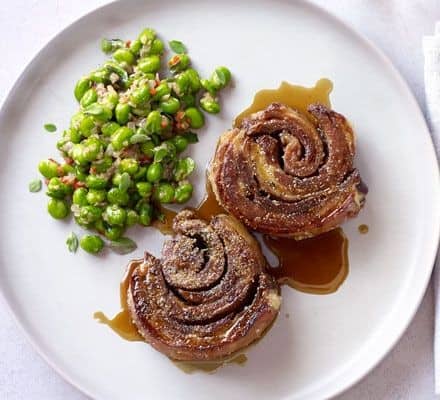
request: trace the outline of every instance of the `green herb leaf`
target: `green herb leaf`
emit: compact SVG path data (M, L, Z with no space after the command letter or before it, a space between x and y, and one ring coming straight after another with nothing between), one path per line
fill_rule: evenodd
M171 40L170 42L169 40L169 45L172 51L178 54L183 54L187 52L185 45L181 42L176 40Z
M135 133L130 139L130 143L135 144L139 143L143 143L152 140L147 135L139 133Z
M124 172L121 176L119 187L120 190L125 192L126 191L127 191L131 184L131 180L130 175L126 172Z
M40 191L42 187L42 183L40 179L35 179L30 182L28 187L30 192L38 192Z
M123 255L133 252L137 248L137 244L132 240L126 237L122 237L122 238L112 241L109 242L109 246L115 253Z
M75 233L71 232L67 238L66 240L66 244L70 252L75 253L77 250L79 242L77 237Z
M190 132L188 132L182 135L188 140L188 143L193 144L198 142L198 135L196 133Z
M55 125L51 123L48 123L44 125L44 129L49 132L52 133L56 131L57 129L56 125Z

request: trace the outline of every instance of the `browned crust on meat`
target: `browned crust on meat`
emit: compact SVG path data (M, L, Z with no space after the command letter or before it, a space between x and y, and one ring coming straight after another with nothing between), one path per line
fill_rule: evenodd
M222 214L213 218L210 223L200 220L190 210L179 213L174 222L175 236L164 244L161 261L147 253L144 262L135 268L132 274L128 291L128 303L131 315L140 333L154 348L175 360L194 361L208 361L222 359L249 345L260 337L277 316L281 301L278 284L266 271L266 261L257 242L236 219Z
M348 218L356 216L364 204L366 194L361 189L361 179L358 171L353 165L355 150L354 134L349 124L343 116L320 104L309 105L309 112L315 123L300 113L279 103L273 103L264 110L253 114L243 120L240 126L226 132L221 136L209 172L209 179L218 201L225 209L246 225L257 231L275 236L286 236L300 239L313 236L334 229Z

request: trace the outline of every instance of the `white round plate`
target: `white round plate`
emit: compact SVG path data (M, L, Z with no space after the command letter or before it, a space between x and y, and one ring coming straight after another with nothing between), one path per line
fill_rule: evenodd
M127 1L110 4L82 18L55 37L28 65L5 102L0 115L0 263L1 289L19 323L38 350L61 375L95 399L265 399L320 399L336 395L365 375L390 349L404 331L420 302L430 275L439 233L439 179L436 159L424 119L410 91L390 62L370 44L335 18L304 1L226 0L216 2L164 0L160 1ZM282 80L309 86L323 76L335 82L331 98L333 106L353 123L358 137L357 164L370 190L365 208L358 218L343 226L349 238L350 272L347 279L336 293L329 295L311 295L284 288L282 310L277 322L263 340L248 351L246 366L230 365L211 375L202 373L187 375L173 365L168 359L145 344L125 341L91 317L97 309L112 314L119 310L118 287L128 257L108 253L99 258L81 252L69 254L64 243L68 232L80 230L71 222L56 222L46 212L46 195L28 193L28 182L38 176L36 165L40 159L56 155L55 141L77 108L72 92L75 81L105 59L98 46L102 37L134 38L142 28L155 27L166 40L177 39L186 43L198 69L206 76L218 65L229 65L234 75L234 87L222 93L223 107L221 116L209 117L207 125L200 133L201 142L189 150L200 168L193 180L197 188L192 204L197 204L204 191L204 167L212 155L218 135L230 126L234 116L245 108L259 89L277 87ZM132 257L139 257L146 248L158 255L164 238L153 229L140 229L134 233L140 247ZM42 125L51 121L60 127L56 135L45 132ZM356 229L360 223L368 224L371 231L361 236Z

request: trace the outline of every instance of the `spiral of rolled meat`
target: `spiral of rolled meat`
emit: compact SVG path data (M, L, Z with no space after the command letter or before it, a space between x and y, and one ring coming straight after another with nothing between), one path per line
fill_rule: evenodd
M309 105L308 117L280 103L273 103L264 110L255 113L244 119L239 126L228 131L221 136L210 168L209 177L214 192L220 204L228 211L246 225L257 231L275 236L284 236L299 239L316 235L330 230L341 224L346 218L356 216L364 204L366 191L366 186L362 184L358 170L352 165L355 152L355 144L353 131L344 117L320 104Z
M194 361L218 360L238 351L260 337L278 314L281 301L278 284L266 271L266 261L257 242L237 220L227 215L216 215L209 223L196 217L194 212L186 210L179 213L173 221L174 237L165 242L162 252L162 258L158 259L147 253L144 258L132 272L127 297L131 316L141 335L155 348L175 360Z

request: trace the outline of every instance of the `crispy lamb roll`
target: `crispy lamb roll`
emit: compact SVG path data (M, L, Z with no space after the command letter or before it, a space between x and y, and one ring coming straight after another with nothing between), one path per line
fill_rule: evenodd
M274 236L292 237L296 239L311 237L333 229L349 218L357 215L365 202L366 186L362 183L358 170L352 165L355 152L355 143L353 131L344 117L320 104L310 105L308 117L280 103L273 103L264 110L253 114L241 121L240 125L224 133L220 139L209 173L209 179L218 201L225 209L249 227L257 231Z
M278 284L266 271L267 263L256 240L249 234L242 224L232 217L224 215L215 216L209 223L196 217L194 211L181 211L175 218L173 224L176 235L165 242L160 260L147 253L132 272L128 292L128 302L132 318L142 336L155 348L175 360L192 361L203 361L220 360L245 347L261 337L277 316L281 302Z

